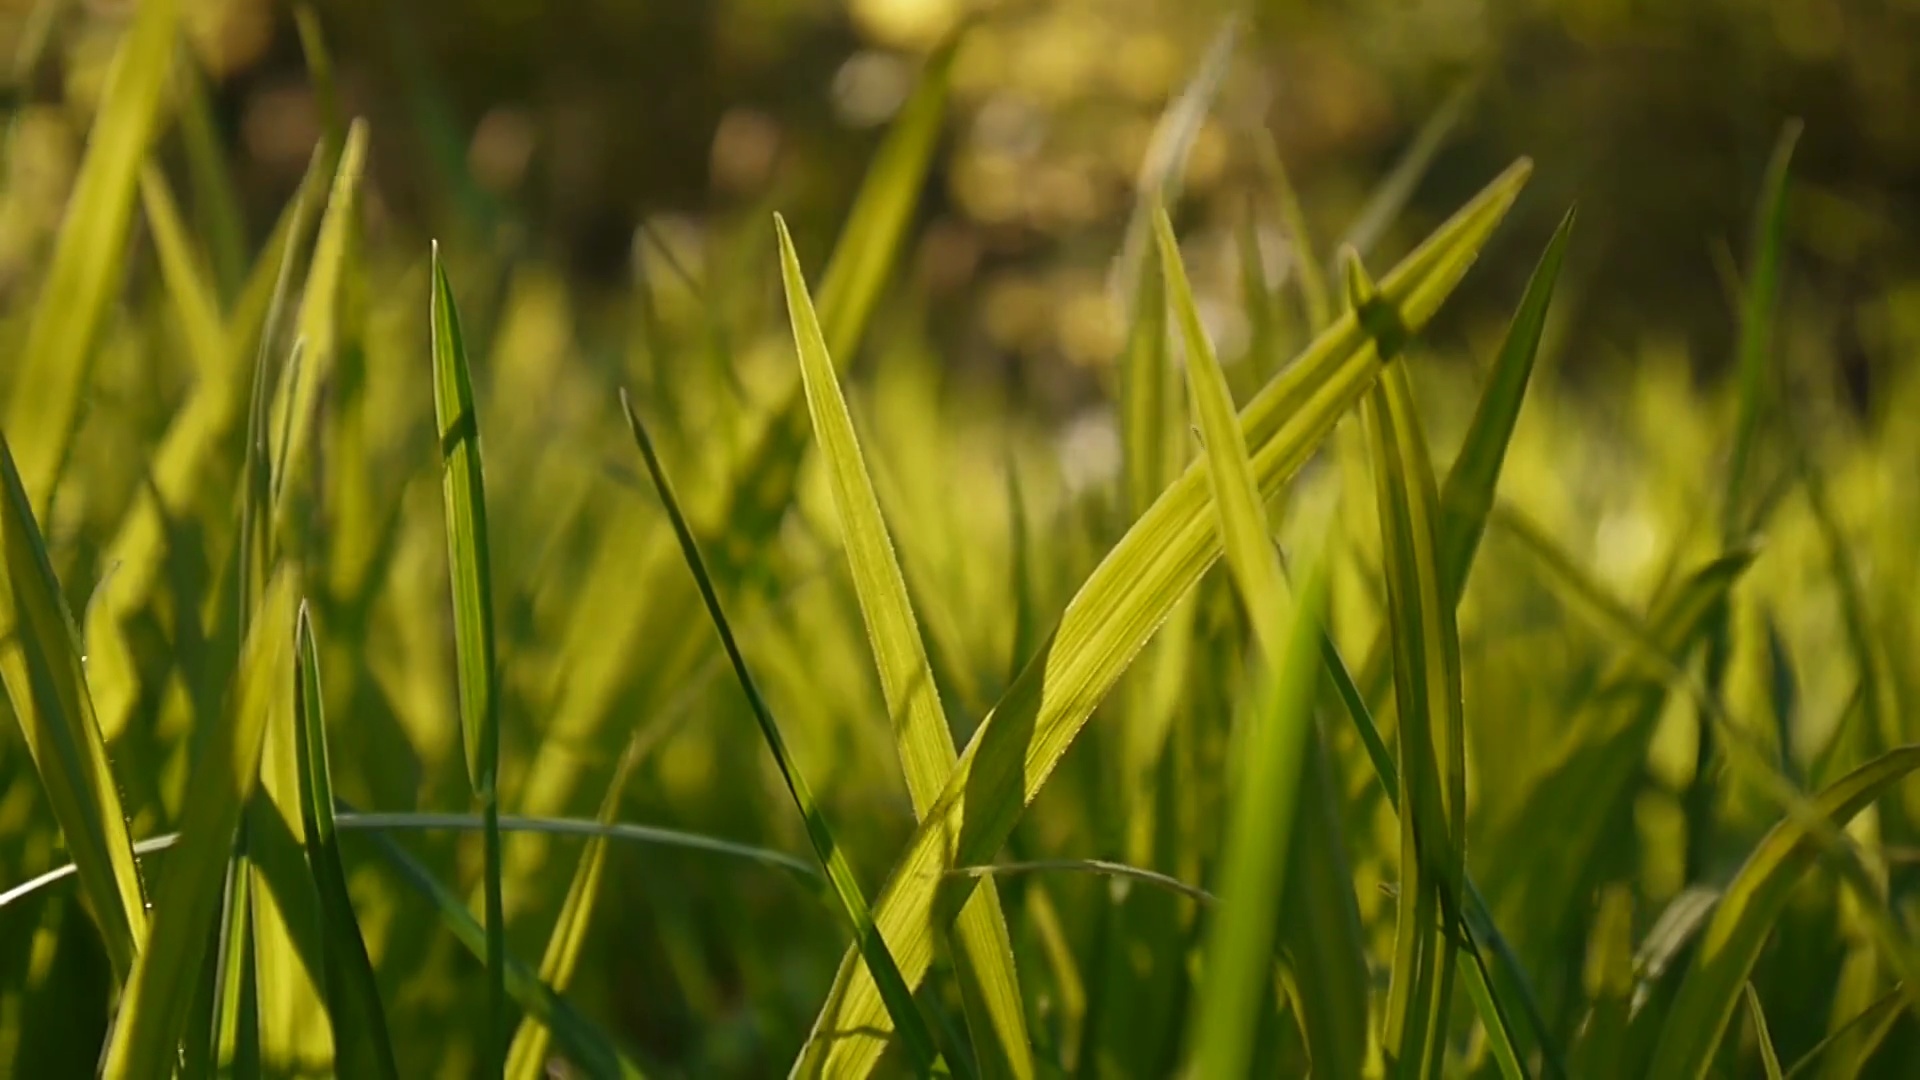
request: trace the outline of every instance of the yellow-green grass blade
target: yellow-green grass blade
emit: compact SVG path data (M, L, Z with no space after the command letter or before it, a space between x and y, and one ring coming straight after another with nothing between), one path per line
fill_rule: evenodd
M1194 1052L1201 1075L1242 1076L1248 1068L1272 971L1275 933L1284 924L1292 942L1335 942L1331 957L1314 948L1295 949L1296 975L1313 991L1299 996L1298 1005L1312 1058L1322 1075L1358 1075L1366 1053L1367 975L1350 877L1296 882L1287 873L1308 841L1293 836L1312 787L1305 780L1310 756L1318 754L1312 713L1325 582L1312 574L1294 613L1260 491L1225 377L1202 325L1170 221L1163 211L1156 216L1156 237L1169 300L1184 343L1190 396L1206 448L1206 468L1225 559L1249 621L1259 661L1240 711L1234 759L1241 763L1222 856L1222 892L1231 906L1212 924L1197 1012ZM1281 907L1289 892L1315 901L1296 911ZM1324 920L1308 926L1309 914Z
M176 41L179 0L143 0L128 32L116 49L85 153L17 364L4 420L35 515L45 517L78 420L95 340L120 276L139 175L156 128Z
M1465 437L1440 490L1439 568L1447 602L1457 609L1463 595L1493 505L1505 459L1530 380L1549 309L1576 216L1570 208L1539 259L1505 335L1493 369L1477 403ZM1370 701L1375 700L1387 677L1390 643L1383 629L1363 661L1359 684Z
M225 365L226 337L216 291L199 264L165 176L157 165L149 164L141 171L140 190L144 211L168 293L173 302L189 354L202 377Z
M1515 950L1498 929L1489 906L1470 873L1463 878L1464 902L1462 917L1469 934L1473 962L1461 968L1497 1060L1508 1080L1526 1074L1521 1062L1520 1031L1514 1024L1521 1014L1526 1018L1528 1036L1537 1048L1550 1075L1563 1076L1567 1071ZM1350 671L1330 637L1322 635L1322 656L1341 702L1356 727L1378 781L1396 813L1399 809L1399 770ZM1508 1002L1519 1005L1518 1015Z
M1738 401L1734 437L1723 502L1723 542L1737 544L1754 525L1751 508L1746 505L1747 493L1755 481L1753 455L1763 419L1774 403L1769 399L1777 384L1771 370L1772 326L1778 304L1783 269L1790 162L1803 125L1797 120L1789 120L1778 137L1762 183L1741 304L1738 349Z
M1625 884L1612 884L1600 890L1592 933L1588 937L1583 982L1588 1005L1586 1016L1573 1051L1573 1061L1582 1076L1613 1076L1623 1074L1622 1055L1625 1046L1635 987L1633 932L1633 891Z
M1242 701L1235 756L1241 762L1221 862L1221 892L1230 906L1212 923L1194 1030L1194 1058L1202 1076L1240 1076L1251 1066L1261 1007L1273 973L1273 944L1278 926L1291 926L1294 945L1319 936L1349 947L1334 950L1335 970L1317 970L1320 949L1294 949L1296 974L1314 990L1297 998L1314 1066L1329 1077L1358 1074L1367 1052L1367 962L1361 946L1351 878L1297 882L1288 877L1288 863L1309 840L1293 838L1308 792L1308 758L1316 752L1312 705L1318 664L1324 579L1310 575L1288 629L1288 592L1229 387L1199 316L1170 222L1163 210L1155 219L1168 296L1187 351L1188 390L1206 447L1206 467L1224 554L1261 657L1248 700ZM1313 889L1332 901L1300 911L1282 907L1289 890ZM1323 924L1306 925L1311 914L1325 917Z
M1794 887L1817 855L1817 847L1807 829L1785 820L1768 832L1726 889L1700 941L1691 966L1665 1019L1653 1054L1650 1075L1688 1077L1706 1076L1720 1041L1738 1005L1741 990ZM1818 794L1813 800L1820 813L1839 827L1920 766L1920 745L1896 749L1863 765Z
M152 932L120 1002L103 1061L103 1076L160 1079L173 1074L178 1044L226 877L230 855L242 813L254 789L266 730L275 712L293 708L294 582L283 572L270 580L247 640L225 718L210 736L204 756L195 764L192 792L182 815L182 842L168 858L159 880Z
M830 355L843 365L851 362L861 343L885 282L903 247L911 217L928 174L946 112L954 60L966 28L963 23L927 60L916 88L902 108L866 174L831 255L819 291L818 311ZM726 519L728 531L742 534L741 542L756 543L770 535L790 504L809 439L807 411L802 389L796 385L771 415L769 425L737 475Z
M504 1067L503 1040L507 1022L504 927L497 780L499 737L494 617L481 444L470 375L453 294L436 243L432 253L433 293L430 312L435 411L443 471L443 499L451 581L462 736L471 788L488 824L484 838L488 992L484 1058L490 1075L498 1075Z
M122 805L87 686L78 632L68 611L6 433L0 431L0 677L66 845L80 871L83 889L117 981L127 979L148 930L144 891Z
M1786 1070L1788 1080L1809 1076L1820 1070L1826 1075L1847 1076L1857 1075L1880 1047L1902 1014L1905 995L1903 988L1896 987L1876 999L1863 1010L1837 1027ZM1854 1059L1845 1061L1833 1058L1844 1047L1854 1050Z
M186 42L181 42L177 82L181 95L178 119L198 233L207 246L216 294L223 306L237 298L247 271L247 240L240 197L221 142L205 77Z
M1120 417L1126 508L1130 520L1136 520L1180 473L1188 434L1183 428L1180 378L1170 348L1165 287L1158 248L1148 248L1139 260L1140 275L1133 292L1135 304L1120 373Z
M1261 164L1270 175L1281 223L1287 234L1292 250L1291 264L1298 278L1303 310L1314 335L1322 332L1333 321L1334 307L1322 263L1317 255L1299 198L1270 132L1263 130L1256 139L1256 148Z
M1039 651L975 733L939 801L939 812L921 824L882 892L877 917L913 983L923 977L932 956L933 936L966 897L965 881L950 890L942 884L946 869L989 860L1126 666L1217 557L1219 546L1201 467L1196 463L1141 517L1089 577ZM1367 334L1350 314L1339 320L1251 401L1239 417L1263 497L1276 492L1372 383L1382 363ZM1410 255L1383 282L1382 290L1414 330L1425 324L1461 278L1522 187L1532 165L1524 159L1505 172ZM830 995L794 1068L799 1075L865 1076L887 1044L887 1015L873 983L851 954L844 958Z
M628 397L622 392L622 404L631 433L640 450L651 479L663 503L687 563L767 745L801 815L810 841L855 935L855 947L883 1002L882 1015L898 1026L913 1067L923 1076L933 1071L938 1055L930 1029L895 958L894 948L877 925L842 848L837 844L805 779L797 767L735 641L697 543L654 448ZM965 1068L963 1061L952 1063L957 1072Z
M1433 1076L1444 1070L1448 1018L1456 956L1465 838L1465 748L1458 629L1440 581L1437 538L1438 494L1405 367L1390 364L1367 401L1390 608L1400 757L1400 869L1395 957L1386 1012L1383 1045L1403 1076ZM1353 306L1387 348L1404 341L1406 330L1359 274L1357 256L1348 262Z
M805 278L784 221L776 215L782 275L808 405L829 478L846 552L895 737L896 747L916 818L924 818L959 760L908 591L822 331L806 288ZM980 1070L984 1076L1032 1077L1034 1066L1012 946L995 885L980 887L962 910L955 927L955 965Z
M562 1049L588 1076L636 1080L644 1075L638 1066L612 1042L608 1035L584 1017L554 989L517 958L508 955L505 962L506 986L516 1002L551 1031ZM367 834L380 854L408 885L432 903L440 918L468 953L485 962L488 952L487 933L473 917L464 901L384 831L374 830Z
M1758 993L1752 982L1748 980L1743 987L1743 998L1761 1057L1766 1080L1783 1080L1783 1072Z
M318 896L323 932L326 991L340 1065L348 1075L398 1079L391 1040L372 963L349 895L337 837L323 693L314 634L307 606L303 601L297 617L295 718L300 779L300 800L306 855Z
M323 128L329 140L339 142L345 137L346 127L331 55L312 4L302 2L295 4L293 13L303 56L318 99Z

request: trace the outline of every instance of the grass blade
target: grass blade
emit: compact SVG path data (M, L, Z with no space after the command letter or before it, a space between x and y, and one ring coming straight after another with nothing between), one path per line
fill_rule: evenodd
M923 820L959 760L907 589L849 413L784 220L776 215L782 274L806 396L829 477L847 555L890 717L894 723L896 747L916 816ZM955 963L982 1075L1031 1077L1034 1069L1011 942L996 888L989 882L964 906L955 927Z
M1288 595L1258 484L1225 378L1202 326L1170 222L1163 211L1156 218L1157 242L1169 299L1185 345L1190 395L1206 446L1206 468L1225 558L1251 627L1259 660L1234 733L1240 765L1222 857L1221 890L1230 905L1212 925L1197 1012L1193 1051L1201 1076L1243 1076L1250 1066L1261 1008L1272 980L1275 935L1281 925L1299 926L1297 938L1327 935L1349 946L1339 970L1315 970L1313 950L1297 953L1298 977L1315 992L1300 996L1299 1006L1316 1070L1326 1075L1358 1075L1365 1056L1366 971L1349 877L1309 884L1333 894L1331 925L1306 926L1302 911L1284 909L1290 857L1296 858L1293 831L1309 786L1303 781L1309 755L1318 753L1312 715L1324 581L1313 573L1296 606Z
M484 1057L489 1075L499 1075L504 1068L503 1039L507 1022L504 928L497 781L499 730L491 576L481 446L470 376L452 291L435 243L432 253L433 295L430 314L433 347L434 403L443 467L443 494L453 606L462 736L471 788L487 823L484 837L488 1002Z
M1783 1080L1782 1069L1757 991L1750 979L1743 986L1743 998L1761 1055L1766 1080Z
M1455 919L1461 907L1465 832L1465 745L1458 630L1441 578L1438 547L1439 497L1405 366L1389 365L1367 401L1392 628L1396 703L1399 717L1401 840L1396 949L1385 1022L1384 1046L1403 1076L1429 1076L1444 1071L1447 1027L1459 932ZM1351 304L1386 353L1403 347L1407 332L1398 314L1380 300L1354 255L1348 261Z
M1386 178L1374 189L1366 204L1342 237L1335 248L1351 247L1362 257L1369 255L1410 200L1418 184L1447 140L1465 117L1478 89L1476 81L1468 80L1458 85L1422 125L1413 142L1396 162Z
M317 892L323 927L326 991L340 1058L348 1074L397 1080L398 1072L374 970L353 907L339 853L321 681L313 631L305 602L298 609L295 720L300 781L300 803L307 858Z
M632 436L640 449L649 474L666 509L688 565L772 755L801 814L809 838L853 930L857 949L884 1003L885 1013L898 1028L915 1069L923 1076L931 1072L938 1057L931 1032L896 961L891 946L878 927L841 848L836 843L805 780L796 767L766 703L762 699L734 639L696 541L651 442L624 392L621 400Z
M1738 411L1724 503L1723 540L1729 544L1739 542L1753 525L1745 493L1754 481L1752 456L1763 418L1770 405L1772 325L1778 302L1784 258L1786 209L1791 158L1802 129L1800 121L1789 121L1779 135L1764 177L1751 247L1750 263L1741 304L1738 356Z
M216 290L206 277L193 250L165 175L156 165L149 164L142 170L140 186L143 208L169 295L172 299L188 349L201 377L224 367L227 347Z
M0 640L0 678L64 839L79 869L83 889L117 981L128 978L147 931L144 891L120 799L87 686L78 633L68 612L7 435L0 431L0 625L8 630Z
M175 1071L176 1049L226 877L235 834L258 777L261 751L268 725L276 711L292 707L294 590L290 575L281 572L269 582L248 639L225 721L217 727L194 771L194 798L187 801L182 820L183 841L169 858L157 889L154 923L147 947L140 955L119 1006L103 1061L103 1076L164 1079Z
M1826 1065L1830 1071L1845 1069L1844 1075L1858 1074L1885 1039L1901 1014L1906 992L1901 987L1896 987L1877 999L1860 1013L1839 1026L1787 1069L1785 1076L1790 1079L1812 1074L1816 1067ZM1857 1047L1858 1058L1851 1062L1828 1061L1827 1057L1839 1047L1850 1044ZM1861 1040L1857 1043L1851 1043L1856 1037Z
M179 0L144 0L114 55L88 143L19 358L4 424L15 447L21 479L37 517L45 518L79 418L95 340L119 278L140 172L155 132L176 43Z
M1043 646L976 731L939 800L939 813L921 824L882 892L877 917L913 983L923 977L932 955L932 927L944 924L966 897L965 881L950 890L941 885L951 867L988 861L1127 664L1220 553L1200 466L1194 465L1140 518L1084 584ZM1277 490L1373 381L1381 361L1365 332L1350 314L1339 320L1250 402L1239 417L1263 496ZM1509 208L1531 168L1525 160L1512 167L1400 264L1384 281L1382 291L1415 330L1430 319ZM802 1075L865 1076L887 1042L887 1014L873 982L849 954L794 1069Z
M1656 1044L1650 1075L1693 1077L1706 1075L1748 977L1793 888L1818 853L1806 828L1784 820L1764 837L1725 892L1704 933ZM1920 766L1920 745L1896 749L1863 765L1818 794L1812 801L1821 813L1839 827Z

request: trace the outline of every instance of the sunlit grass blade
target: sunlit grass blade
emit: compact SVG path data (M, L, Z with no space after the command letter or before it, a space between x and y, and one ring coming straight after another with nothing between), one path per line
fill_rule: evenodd
M1510 443L1529 384L1546 320L1576 215L1570 208L1539 259L1504 338L1491 373L1477 403L1464 440L1441 487L1438 534L1438 566L1446 602L1456 609L1464 594L1494 500ZM1387 677L1390 643L1383 630L1364 660L1358 683L1369 701L1375 700Z
M452 594L462 737L471 788L488 823L484 838L488 997L484 1059L490 1076L502 1071L506 1027L505 950L497 782L499 735L494 619L488 532L480 437L470 375L454 299L436 243L432 253L431 325L435 412L443 470L443 497Z
M581 1015L573 1006L518 959L508 955L504 966L507 990L526 1012L540 1020L553 1034L562 1051L590 1076L636 1080L645 1074L612 1041L609 1036ZM487 931L472 917L465 902L392 838L376 829L368 835L378 851L411 888L431 902L440 919L469 953L484 964L488 957Z
M1225 559L1251 628L1257 657L1234 731L1239 772L1222 855L1222 892L1232 906L1213 923L1199 1000L1193 1048L1201 1075L1242 1076L1250 1065L1261 1007L1272 979L1274 934L1286 924L1291 942L1332 942L1331 969L1318 949L1295 949L1296 976L1313 990L1297 999L1315 1068L1326 1075L1358 1075L1366 1050L1367 972L1350 877L1302 882L1288 880L1289 861L1299 864L1295 827L1312 786L1304 781L1311 757L1319 753L1313 715L1325 581L1310 575L1297 606L1288 593L1255 474L1224 375L1202 324L1169 220L1163 211L1155 218L1158 252L1174 317L1184 342L1190 397L1206 448L1206 469ZM1289 912L1281 905L1290 888L1295 896L1317 895L1317 902ZM1325 920L1309 926L1309 914Z
M911 982L919 982L931 961L934 929L955 913L967 890L939 888L947 868L989 861L1095 709L1155 630L1220 553L1201 467L1196 463L1147 510L1089 577L1039 651L976 731L938 803L939 810L919 827L881 894L877 917ZM1249 403L1239 417L1262 496L1270 496L1304 462L1337 420L1355 405L1378 374L1381 358L1355 318L1344 315ZM1466 271L1522 187L1532 165L1523 159L1496 180L1389 274L1380 289L1413 330L1425 325ZM799 1075L865 1076L886 1046L888 1015L873 983L849 953L795 1067Z
M9 362L15 364L4 427L14 447L22 482L36 515L44 519L78 422L96 338L119 280L140 172L156 129L176 44L179 0L144 0L115 52L79 170L21 351Z
M79 634L68 611L6 433L0 431L0 628L0 678L66 845L79 869L83 888L116 979L125 981L143 944L147 928L144 891L121 801L87 686Z
M1784 1073L1788 1080L1812 1075L1824 1065L1823 1075L1849 1076L1858 1074L1880 1047L1898 1019L1903 1015L1904 989L1896 987L1877 999L1859 1014L1842 1024L1803 1055ZM1856 1057L1850 1061L1831 1060L1843 1045L1855 1049Z
M1779 384L1771 368L1773 325L1778 304L1784 260L1786 214L1791 158L1803 126L1795 119L1783 126L1764 176L1751 244L1745 286L1741 302L1738 354L1738 407L1723 506L1723 541L1729 544L1739 542L1753 525L1750 508L1746 504L1747 490L1755 484L1753 454L1763 419L1774 403L1768 399Z
M1793 888L1818 853L1807 830L1785 820L1764 837L1724 893L1705 932L1671 1009L1667 1012L1653 1056L1650 1075L1685 1077L1706 1075L1723 1034L1737 1007L1742 989ZM1920 746L1897 749L1863 765L1813 798L1819 811L1839 826L1920 767Z
M810 842L826 872L855 937L855 946L884 1004L882 1015L897 1025L914 1068L923 1075L932 1071L939 1056L930 1030L899 967L891 945L873 919L866 900L840 846L836 843L808 786L791 757L784 740L740 653L695 539L652 444L631 403L623 391L622 404L630 430L669 517L687 563L767 745L802 817ZM957 1071L966 1067L958 1061L951 1063Z
M323 695L312 624L304 601L297 618L295 720L300 781L300 801L307 859L317 892L323 931L326 990L336 1041L336 1052L347 1074L398 1080L385 1012L371 961L349 893L337 839Z
M1456 963L1465 857L1465 739L1458 631L1453 609L1441 580L1438 546L1439 495L1405 365L1388 365L1367 401L1390 610L1400 754L1400 869L1395 956L1384 1027L1384 1048L1403 1076L1436 1075L1445 1069L1449 1007ZM1383 302L1353 255L1347 264L1351 306L1387 354L1403 347L1408 333L1399 314Z
M917 818L926 817L958 759L907 589L817 317L784 220L776 216L782 275L806 396L830 482L850 566L895 737L896 748ZM982 1075L1031 1077L1034 1069L1010 938L995 886L989 883L968 900L955 925L955 964Z
M103 1060L103 1076L132 1078L172 1076L177 1047L225 881L236 830L257 781L262 746L270 720L280 710L293 708L294 589L290 574L281 573L268 583L246 644L225 717L209 738L204 755L194 766L193 792L182 813L182 843L169 855L159 880L152 931L119 1004Z

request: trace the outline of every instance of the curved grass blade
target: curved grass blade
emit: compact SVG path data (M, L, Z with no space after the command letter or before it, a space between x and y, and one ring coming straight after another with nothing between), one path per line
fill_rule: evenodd
M1743 986L1743 998L1761 1055L1766 1080L1783 1080L1782 1069L1757 991L1749 979Z
M800 774L765 701L761 697L735 641L698 546L650 440L624 391L620 397L627 422L682 548L687 563L769 749L804 820L807 834L854 932L857 950L884 1003L884 1012L898 1027L915 1069L923 1076L933 1071L938 1054L930 1030L897 963L891 945L873 919L864 896L843 853L831 833L804 777Z
M66 845L79 869L83 888L117 982L126 980L146 937L145 895L125 816L87 686L78 632L68 611L7 435L0 431L0 625L8 630L0 640L0 678Z
M1097 859L1055 859L1051 860L1026 860L977 866L957 867L948 872L950 876L981 878L1043 872L1071 872L1118 878L1145 883L1208 905L1220 902L1216 896L1204 889L1164 873L1123 863Z
M976 731L939 800L939 811L918 828L881 894L876 916L911 982L919 982L932 958L933 934L967 897L967 882L950 883L944 873L954 866L989 861L1102 699L1156 629L1216 558L1220 550L1200 464L1194 464L1132 527L1083 585L1042 647ZM1350 314L1339 320L1251 401L1239 417L1263 497L1276 492L1372 383L1382 362L1366 333ZM1389 274L1381 290L1415 330L1427 322L1466 271L1522 187L1532 165L1523 159L1497 179ZM887 1044L888 1018L872 979L848 953L794 1070L799 1075L865 1076Z
M22 482L37 517L45 517L78 424L94 344L120 276L140 171L156 129L176 42L179 0L144 0L115 52L87 146L17 364L4 424L15 447Z
M1400 751L1400 869L1396 949L1385 1019L1384 1046L1403 1076L1429 1076L1443 1071L1462 894L1465 830L1465 736L1457 623L1440 576L1438 546L1439 497L1405 367L1391 364L1382 375L1367 401L1390 610ZM1400 317L1380 299L1353 254L1347 263L1351 305L1386 353L1403 347L1407 333Z
M519 1005L548 1028L564 1052L590 1076L637 1080L645 1074L609 1038L518 959L507 955L504 966L508 991ZM411 887L432 902L442 920L469 954L485 962L489 957L487 935L461 898L383 831L375 830L369 835L377 850Z
M907 589L817 317L807 293L804 276L784 220L775 215L782 274L808 406L829 476L846 551L887 707L894 724L896 747L916 817L924 819L959 759ZM1032 1077L1034 1065L1011 942L996 888L990 883L966 903L955 925L955 964L979 1066L984 1076Z
M471 788L485 818L485 913L488 1002L484 1057L489 1075L499 1075L504 1067L503 1040L507 1025L504 918L497 781L499 730L491 576L481 446L470 376L454 297L435 243L431 255L433 287L430 318L433 345L434 403L443 467L443 493L451 581L462 736Z
M1199 316L1169 219L1162 210L1154 223L1170 303L1184 341L1190 395L1206 446L1206 468L1225 559L1249 621L1259 659L1234 734L1241 771L1232 800L1222 857L1222 892L1234 905L1212 924L1197 1012L1194 1052L1201 1076L1245 1075L1257 1036L1258 1014L1271 981L1274 939L1279 926L1288 925L1295 944L1316 939L1336 942L1329 966L1320 950L1295 948L1296 977L1314 990L1297 1000L1316 1072L1336 1076L1358 1075L1364 1065L1367 971L1350 877L1302 882L1288 880L1289 861L1312 840L1294 837L1296 822L1309 816L1302 804L1319 790L1305 781L1309 758L1319 752L1312 713L1325 582L1312 574L1297 605L1288 594L1263 502L1225 378ZM1282 907L1289 890L1316 889L1319 902L1290 911ZM1308 925L1308 914L1322 914L1324 924Z
M1666 1017L1653 1056L1650 1075L1682 1077L1706 1075L1721 1038L1737 1007L1741 990L1795 884L1818 854L1807 829L1784 820L1765 836L1725 892L1700 941L1694 960ZM1862 766L1819 793L1813 801L1820 813L1839 827L1920 766L1920 745L1898 748Z
M326 990L340 1061L347 1074L397 1080L398 1074L375 973L349 895L338 846L320 674L311 621L304 601L297 615L295 720L300 778L300 802L307 857L318 898L323 928Z
M1816 1068L1825 1065L1829 1071L1844 1075L1857 1075L1877 1051L1901 1014L1906 992L1898 986L1877 999L1860 1013L1841 1025L1787 1069L1785 1076L1790 1080L1812 1074ZM1850 1043L1857 1048L1857 1059L1850 1062L1828 1061L1827 1057L1839 1047ZM1850 1042L1857 1037L1858 1043Z
M174 1073L177 1049L228 870L234 840L243 811L256 786L266 729L277 710L292 708L294 590L290 574L282 572L269 581L247 641L226 717L211 735L203 756L194 766L193 798L187 801L182 818L182 842L169 859L158 884L153 930L122 996L103 1060L103 1076L165 1078Z

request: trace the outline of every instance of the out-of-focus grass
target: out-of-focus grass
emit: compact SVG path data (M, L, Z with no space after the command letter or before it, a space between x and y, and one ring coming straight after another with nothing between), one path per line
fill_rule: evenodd
M1335 312L1318 263L1273 277L1262 240L1280 230L1311 252L1283 163L1249 179L1250 221L1180 225L1177 152L1148 172L1116 285L1126 312L1111 461L1099 461L948 364L907 267L951 51L936 52L844 222L780 233L762 216L716 225L701 283L645 277L621 348L591 329L565 279L539 261L396 234L356 194L367 128L336 117L283 224L241 258L229 233L183 223L237 220L195 97L158 107L150 145L127 91L104 96L95 129L116 148L74 188L46 275L0 323L9 470L0 567L0 890L74 862L78 869L0 901L0 1073L116 1075L210 1068L360 1068L444 1077L563 1059L585 1075L890 1075L939 1058L956 1074L1162 1076L1190 1067L1317 1075L1900 1075L1913 1061L1909 712L1920 689L1915 427L1833 411L1825 356L1787 332L1777 229L1794 203L1784 150L1756 204L1737 383L1693 387L1657 343L1609 382L1573 391L1556 379L1555 282L1572 233L1556 233L1512 322L1431 341L1424 332L1524 189L1526 165L1483 179L1483 192L1374 284L1349 261L1349 310ZM1346 234L1373 243L1456 120L1451 103ZM448 281L506 281L472 340L456 345ZM632 453L623 386L681 500L672 521ZM1234 55L1228 33L1164 127L1172 147ZM142 61L167 6L150 4L125 40ZM1920 405L1912 377L1884 387L1886 418ZM1234 348L1213 317L1236 308L1255 331ZM1314 551L1295 614L1284 567Z

